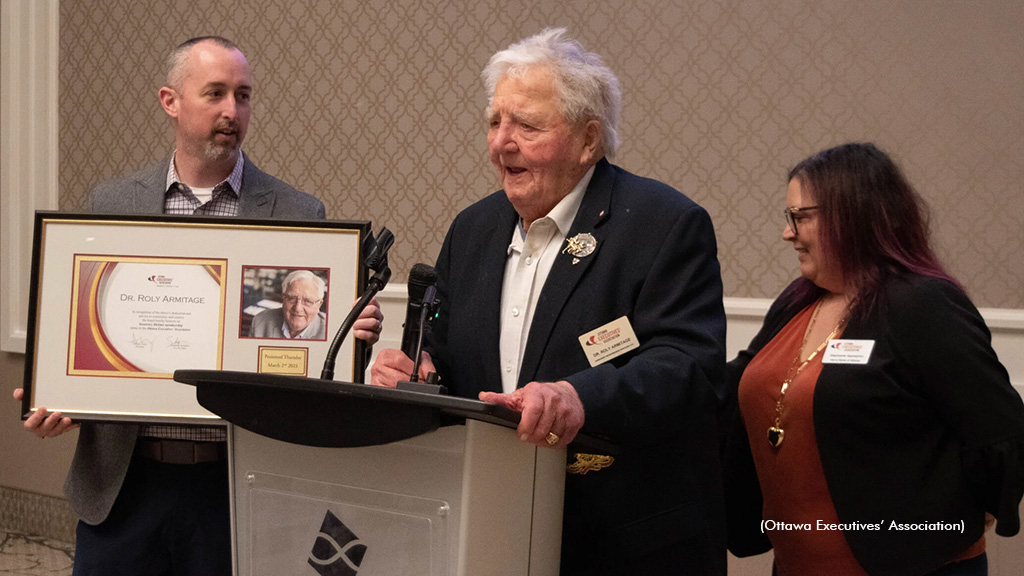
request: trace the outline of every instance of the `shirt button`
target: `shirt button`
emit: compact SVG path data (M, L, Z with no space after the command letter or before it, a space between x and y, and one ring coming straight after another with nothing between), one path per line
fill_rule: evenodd
M520 313L520 311L518 307L513 307L512 311L512 315L515 317L518 317Z
M525 261L528 266L531 265L532 265L533 261L532 256L527 256L525 260Z
M505 370L507 373L511 373L512 369L512 367L511 363L508 363L505 368Z

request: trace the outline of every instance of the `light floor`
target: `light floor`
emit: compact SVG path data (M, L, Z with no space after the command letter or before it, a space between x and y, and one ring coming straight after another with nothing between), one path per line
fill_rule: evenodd
M48 539L43 537L26 535L0 528L0 576L71 576L74 548L72 544Z

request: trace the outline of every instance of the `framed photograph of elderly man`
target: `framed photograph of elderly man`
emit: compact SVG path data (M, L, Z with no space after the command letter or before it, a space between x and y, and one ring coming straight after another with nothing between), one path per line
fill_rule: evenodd
M331 333L328 321L328 302L330 270L321 268L309 269L304 268L243 266L239 336L243 338L258 338L292 340L325 340Z
M300 364L319 369L329 349L328 290L342 302L355 302L368 278L361 250L371 225L361 221L280 221L201 217L100 215L37 212L35 223L22 418L43 407L81 421L118 421L168 423L195 423L219 420L196 402L196 388L173 381L173 373L180 369L225 370L259 372L281 363L267 363L266 339L282 339L273 345L302 356ZM365 351L363 343L347 337L336 360L335 373L340 381L361 381ZM273 267L253 265L272 262Z

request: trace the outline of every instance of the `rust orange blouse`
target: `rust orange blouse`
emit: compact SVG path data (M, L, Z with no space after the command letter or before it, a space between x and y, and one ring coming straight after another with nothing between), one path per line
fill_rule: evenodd
M774 548L776 568L780 576L808 574L828 574L836 576L863 576L867 575L854 557L842 530L818 530L818 523L837 524L838 519L829 494L818 452L813 423L813 391L822 366L820 353L793 379L785 395L780 426L784 431L784 440L778 448L773 448L767 440L767 429L774 425L777 400L784 380L792 369L817 302L798 313L752 360L744 372L739 385L739 404L747 430L753 458L763 493L765 528ZM819 344L811 342L812 349Z

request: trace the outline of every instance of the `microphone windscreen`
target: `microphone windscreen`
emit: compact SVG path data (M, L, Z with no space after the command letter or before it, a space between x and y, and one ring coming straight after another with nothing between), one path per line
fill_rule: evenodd
M416 263L410 271L408 283L409 298L410 302L422 302L424 294L428 286L435 285L437 281L437 273L433 267L422 263Z

